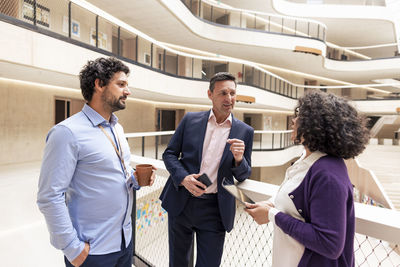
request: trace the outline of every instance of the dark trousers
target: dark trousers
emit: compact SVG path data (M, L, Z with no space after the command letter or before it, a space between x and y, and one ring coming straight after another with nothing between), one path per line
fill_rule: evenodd
M196 267L219 267L223 251L225 235L225 231L219 211L217 195L216 194L207 199L200 199L193 197L189 198L182 213L176 217L168 216L169 244L169 267L188 267L194 233L196 233L197 251L197 256Z
M132 253L133 255L132 246L132 240L127 248L125 248L125 242L123 238L121 246L121 251L116 252L107 254L99 255L89 255L81 266L82 267L132 267ZM66 257L64 257L66 267L73 267L73 265L68 261Z

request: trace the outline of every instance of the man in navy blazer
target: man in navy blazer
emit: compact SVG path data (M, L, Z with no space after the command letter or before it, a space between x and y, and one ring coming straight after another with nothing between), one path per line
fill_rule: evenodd
M162 207L168 212L169 244L169 267L188 267L194 233L196 233L197 249L196 267L211 267L220 265L225 237L225 233L230 231L233 227L235 212L235 199L221 186L224 176L227 181L233 182L233 176L239 181L243 181L251 175L251 156L254 131L252 127L233 117L231 112L235 104L236 98L236 84L235 77L228 73L217 73L211 78L208 92L208 96L213 104L212 110L201 112L190 112L185 115L163 154L163 159L170 176L161 194ZM196 179L205 172L213 183L208 187Z

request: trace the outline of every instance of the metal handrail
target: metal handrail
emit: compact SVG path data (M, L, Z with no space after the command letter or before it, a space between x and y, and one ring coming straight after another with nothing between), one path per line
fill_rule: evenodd
M254 132L255 136L259 136L259 138L255 138L253 142L253 151L271 151L282 150L290 147L294 145L290 138L290 136L293 130L256 130ZM166 136L173 135L175 131L159 131L155 132L148 132L126 133L125 137L128 141L130 137L131 138L141 138L141 156L145 157L146 151L146 137L154 137L154 158L158 160L160 150L159 146L161 145L160 138L162 136ZM153 147L153 143L151 143L151 147ZM264 136L268 134L267 138Z

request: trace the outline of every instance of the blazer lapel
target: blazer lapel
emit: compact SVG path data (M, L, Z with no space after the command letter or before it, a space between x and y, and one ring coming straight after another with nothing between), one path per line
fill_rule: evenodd
M202 153L205 136L207 127L208 120L210 113L210 111L206 112L205 112L203 117L201 119L199 130L200 136L198 152L199 151L198 157L199 161L198 167L199 165L199 170L197 171L201 171L200 170L202 159Z

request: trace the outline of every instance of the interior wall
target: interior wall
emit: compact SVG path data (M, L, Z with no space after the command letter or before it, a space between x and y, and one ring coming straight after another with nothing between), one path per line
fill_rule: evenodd
M177 59L176 55L172 55L168 53L167 53L165 57L165 71L172 74L176 74L177 64Z
M191 69L192 67L191 62L192 62L191 58L180 56L178 58L178 75L181 76L186 76L190 77L191 75Z
M193 77L196 78L200 78L201 80L202 76L202 60L200 59L195 58L193 64Z
M83 101L80 90L72 89L60 89L56 87L6 80L0 80L0 105L2 108L0 115L0 137L0 164L8 164L41 160L47 134L50 129L54 126L55 116L55 98L72 99L71 103ZM120 122L126 133L131 132L155 131L155 108L154 104L143 102L128 98L127 103L127 109L116 112Z
M17 163L40 160L42 155L47 133L54 124L55 113L54 100L56 96L60 96L68 98L80 98L80 90L61 90L51 87L31 84L29 85L14 81L8 81L0 80L0 105L2 109L0 116L1 125L0 130L0 164L4 164Z
M287 130L287 115L283 114L271 113L264 113L263 116L264 130ZM270 124L271 128L268 127Z
M145 53L149 55L151 55L151 43L148 41L144 39L139 37L138 40L138 62L145 64Z
M263 114L255 114L245 113L246 117L250 117L251 119L251 125L254 129L255 130L263 130L262 120Z
M242 82L242 64L229 62L228 67L228 72L229 72L235 76L237 82Z

